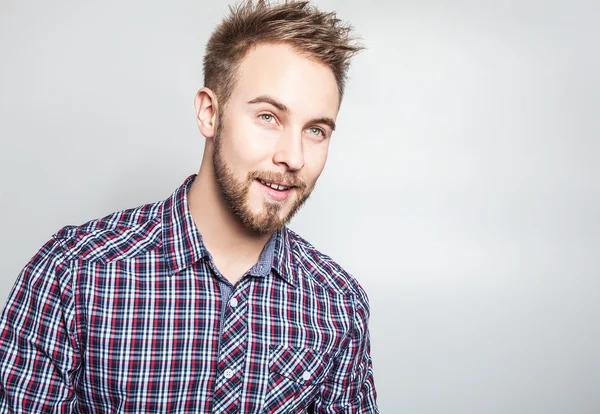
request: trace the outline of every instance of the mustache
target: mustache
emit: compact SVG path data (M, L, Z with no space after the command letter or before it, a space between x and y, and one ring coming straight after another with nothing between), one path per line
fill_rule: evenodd
M303 189L307 188L306 182L301 178L295 175L291 174L287 174L275 172L254 170L249 173L248 176L249 181L256 179L264 181L273 182L283 182L296 187Z

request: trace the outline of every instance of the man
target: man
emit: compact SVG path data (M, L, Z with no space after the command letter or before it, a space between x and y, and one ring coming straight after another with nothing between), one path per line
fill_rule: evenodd
M167 200L115 213L79 226L65 226L48 241L21 272L0 320L0 412L45 412L320 413L378 413L369 348L367 296L358 283L335 262L284 226L307 199L323 169L341 100L350 57L361 48L352 43L349 26L343 26L333 13L322 13L303 1L275 5L246 3L238 7L218 26L208 42L204 63L205 85L195 96L197 123L207 142L198 175L189 177Z

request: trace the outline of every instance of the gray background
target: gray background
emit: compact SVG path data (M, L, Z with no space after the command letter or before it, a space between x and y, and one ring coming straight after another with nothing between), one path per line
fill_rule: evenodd
M600 110L599 9L597 2L488 1L414 2L322 0L317 4L352 22L370 49L356 58L326 168L312 199L291 226L355 275L370 294L372 350L382 413L600 413L600 282L599 154ZM33 254L61 225L81 223L117 210L166 198L200 163L204 140L194 124L193 94L202 86L201 58L207 37L226 9L226 1L32 1L0 0L0 255L0 299L3 304L18 273Z

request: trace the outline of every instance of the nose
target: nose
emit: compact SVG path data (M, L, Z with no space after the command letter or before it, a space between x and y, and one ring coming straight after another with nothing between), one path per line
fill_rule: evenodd
M305 162L304 157L304 153L302 133L284 132L279 137L273 159L274 163L278 165L284 165L290 171L298 171L303 167Z

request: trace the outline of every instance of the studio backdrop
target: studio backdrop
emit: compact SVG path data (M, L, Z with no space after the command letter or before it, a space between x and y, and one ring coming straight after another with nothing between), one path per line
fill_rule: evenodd
M600 139L600 55L598 51L600 5L591 1L358 1L320 0L315 4L352 23L368 48L354 59L326 167L312 197L289 226L341 264L363 284L371 301L371 345L380 408L383 413L440 414L488 413L593 414L600 412ZM66 224L80 224L115 211L167 198L200 164L205 140L196 128L193 97L202 84L202 57L209 34L228 9L225 1L78 1L0 0L0 297L2 308L20 270L51 235Z

